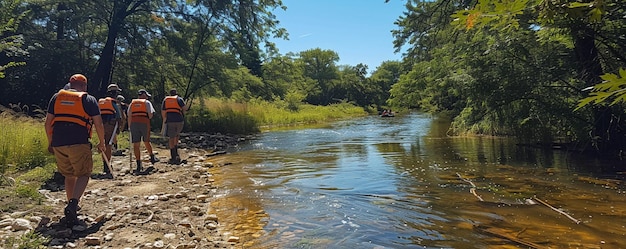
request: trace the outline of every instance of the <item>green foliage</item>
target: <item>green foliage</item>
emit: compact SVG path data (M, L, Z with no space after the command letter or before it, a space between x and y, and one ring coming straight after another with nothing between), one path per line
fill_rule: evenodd
M24 56L28 53L21 48L24 43L23 36L16 33L20 22L28 13L28 11L22 12L21 15L19 9L22 2L21 0L9 0L5 1L0 1L0 52L2 52L3 57L15 57ZM0 65L0 79L5 77L4 71L9 68L19 66L25 65L25 62L9 61L4 65Z
M47 138L44 130L42 121L29 118L9 115L5 111L4 115L0 115L0 137L3 137L0 141L0 163L1 172L5 172L11 170L28 170L37 167L42 167L53 158L47 151Z
M609 105L613 105L617 104L621 102L626 102L626 69L619 69L619 75L608 73L601 76L603 82L589 88L591 91L588 97L581 99L575 111L589 104L600 104L609 103Z
M23 234L19 237L10 237L6 239L3 243L3 248L29 249L44 249L48 247L45 245L49 243L50 239L34 231L30 231Z
M259 127L273 127L288 126L302 124L310 124L326 122L334 120L366 115L363 108L346 103L342 103L325 106L317 106L305 104L299 104L297 111L292 110L286 102L278 100L273 102L269 102L261 99L254 99L245 103L228 100L214 98L203 100L202 106L191 110L189 115L187 115L186 129L194 131L202 131L228 133L243 134L247 134L257 132Z

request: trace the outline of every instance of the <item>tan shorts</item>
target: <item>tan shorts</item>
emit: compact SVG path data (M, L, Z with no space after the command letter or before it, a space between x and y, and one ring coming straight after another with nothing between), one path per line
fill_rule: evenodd
M55 158L57 163L57 167L59 172L66 177L91 176L93 165L92 153L91 148L91 144L78 144L74 145L62 146L57 147L53 147Z
M184 124L183 122L174 122L170 123L166 123L166 136L170 138L175 137L177 137L181 132L183 128Z

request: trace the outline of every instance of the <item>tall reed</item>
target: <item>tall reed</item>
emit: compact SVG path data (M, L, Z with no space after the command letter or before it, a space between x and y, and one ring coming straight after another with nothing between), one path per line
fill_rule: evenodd
M296 111L285 102L280 100L272 102L262 100L254 99L248 102L244 103L226 99L209 98L200 100L199 104L193 105L191 110L187 116L186 129L193 131L199 131L243 134L257 132L260 127L274 127L289 126L303 124L311 124L327 122L335 120L367 115L363 108L346 103L337 104L326 106L317 106L302 104L298 107Z
M0 116L0 173L4 174L7 170L28 170L39 166L43 166L53 158L48 154L47 149L48 144L44 127L44 121L22 116L17 116L3 112Z

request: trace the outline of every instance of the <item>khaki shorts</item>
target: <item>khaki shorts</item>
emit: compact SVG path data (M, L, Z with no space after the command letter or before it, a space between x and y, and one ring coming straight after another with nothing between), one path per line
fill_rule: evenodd
M173 122L171 123L166 123L166 136L170 138L177 137L181 132L183 128L184 124L183 122Z
M55 158L57 163L57 167L59 172L66 177L70 177L91 176L93 165L92 153L91 148L91 144L77 144L75 145L69 145L65 146L53 147Z
M136 122L132 122L131 125L130 129L131 135L131 142L134 143L138 143L142 141L146 142L150 142L150 125L146 123Z

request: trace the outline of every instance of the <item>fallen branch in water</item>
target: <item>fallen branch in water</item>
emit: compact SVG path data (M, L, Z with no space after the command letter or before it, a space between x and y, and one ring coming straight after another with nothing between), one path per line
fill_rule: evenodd
M469 192L473 194L478 200L482 202L484 201L483 198L476 193L476 185L470 180L464 178L458 173L455 174L462 180L469 183L472 187L473 188L470 188Z
M576 219L570 215L561 210L558 209L545 202L541 200L535 196L533 199L538 202L561 214L565 216L577 224L578 224L582 221Z
M489 227L487 227L483 225L474 226L474 228L478 230L480 232L493 236L508 240L516 243L522 245L532 248L539 249L546 248L548 248L543 246L536 244L532 242L526 241L507 234L500 229Z

